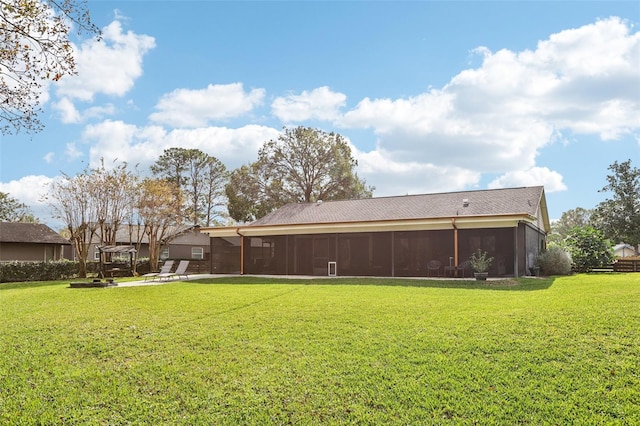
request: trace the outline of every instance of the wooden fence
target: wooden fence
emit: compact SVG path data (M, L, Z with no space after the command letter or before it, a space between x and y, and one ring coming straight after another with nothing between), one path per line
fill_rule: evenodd
M616 272L640 272L640 256L635 256L637 257L618 258L616 262L613 265L613 270Z

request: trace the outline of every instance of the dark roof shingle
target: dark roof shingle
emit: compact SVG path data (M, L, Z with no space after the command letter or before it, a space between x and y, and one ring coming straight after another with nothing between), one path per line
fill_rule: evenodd
M470 191L387 197L338 201L328 201L316 203L298 203L288 204L252 223L248 226L263 226L293 224L357 222L412 219L441 218L463 216L489 216L515 214L524 214L535 216L543 193L543 186Z
M71 243L46 225L34 223L8 222L0 222L0 242L11 243L31 243L54 244L69 244Z

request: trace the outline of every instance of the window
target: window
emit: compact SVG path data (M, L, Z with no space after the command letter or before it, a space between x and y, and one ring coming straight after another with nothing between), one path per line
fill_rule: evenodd
M97 246L94 249L94 260L99 261L100 259L100 251Z
M198 259L202 260L204 257L204 249L201 247L192 247L191 250L191 258L194 259Z
M160 259L164 260L169 258L169 248L167 247L162 250L160 254Z

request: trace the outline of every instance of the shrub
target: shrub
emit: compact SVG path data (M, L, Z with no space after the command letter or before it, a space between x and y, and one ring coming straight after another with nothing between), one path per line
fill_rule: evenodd
M537 260L537 262L541 269L544 275L568 275L571 271L572 263L570 255L560 247L556 246L550 246L545 252L541 253Z
M479 249L473 253L469 260L471 264L472 269L477 273L482 273L487 272L493 260L493 257L488 257L488 253Z
M604 267L612 263L614 259L613 250L613 246L610 241L603 236L602 232L590 226L579 228L574 228L567 239L567 246L572 259L575 270L579 272L587 272L594 268Z
M61 261L39 262L22 262L16 261L0 263L0 282L44 281L65 279L78 275L78 263L66 260Z

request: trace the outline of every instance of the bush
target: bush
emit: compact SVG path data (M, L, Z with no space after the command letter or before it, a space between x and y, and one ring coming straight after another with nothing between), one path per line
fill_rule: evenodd
M572 261L570 255L560 247L556 246L551 246L544 252L539 255L537 261L544 275L566 275L570 274L572 266Z
M604 267L611 264L614 259L613 250L613 246L610 241L603 236L602 232L590 226L579 228L574 228L567 239L567 246L573 262L574 269L579 272L587 272L594 268Z
M22 262L16 261L0 263L0 282L46 281L55 280L59 280L73 277L78 274L78 262L64 260L60 261L40 262Z

